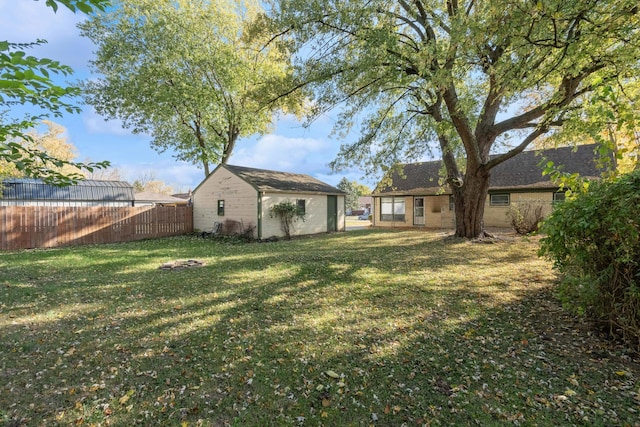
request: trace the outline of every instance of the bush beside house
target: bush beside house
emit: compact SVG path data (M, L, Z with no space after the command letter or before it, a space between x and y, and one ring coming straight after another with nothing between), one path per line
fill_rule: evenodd
M558 205L552 214L544 223L542 231L547 234L543 239L540 253L550 258L563 277L558 293L565 303L577 312L586 314L613 334L619 336L640 351L640 170L608 182L591 182L588 191Z

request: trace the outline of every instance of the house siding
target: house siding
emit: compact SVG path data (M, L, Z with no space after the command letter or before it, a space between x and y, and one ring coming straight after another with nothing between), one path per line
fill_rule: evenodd
M197 189L193 194L194 218L194 230L201 231L211 230L215 222L223 223L227 220L239 221L244 225L245 229L253 226L257 226L258 196L257 190L245 181L224 168L217 168ZM218 200L225 200L224 216L219 216L217 208Z
M542 215L545 217L551 213L552 208L553 192L522 192L496 191L490 192L493 194L510 194L510 206L491 206L490 201L490 196L488 196L485 202L484 223L486 227L512 227L508 215L511 207L520 203L529 202L535 204L540 204L542 207Z
M304 222L299 220L294 223L291 229L291 235L294 236L327 232L328 219L327 214L328 204L327 199L327 195L321 194L298 194L294 193L286 194L268 193L262 196L262 238L274 236L280 237L284 236L284 232L282 231L279 218L272 218L270 215L270 208L275 205L288 201L294 203L298 200L304 199L306 213ZM344 205L344 196L338 196L338 231L344 231L345 218Z

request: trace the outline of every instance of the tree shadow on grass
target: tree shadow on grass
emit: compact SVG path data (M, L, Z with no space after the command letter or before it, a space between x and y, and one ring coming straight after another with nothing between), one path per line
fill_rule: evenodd
M625 356L582 329L553 300L549 292L552 275L538 270L546 264L530 257L530 246L482 248L460 242L450 244L416 233L369 232L262 245L232 246L200 241L170 241L166 252L154 245L145 257L144 244L135 244L124 259L116 249L110 265L99 272L96 283L88 285L73 277L79 266L56 265L52 258L43 264L56 270L55 279L47 283L46 301L40 301L39 291L26 296L21 289L0 312L3 334L0 350L3 361L0 413L7 419L24 419L33 424L90 423L176 425L182 421L212 425L370 425L430 424L484 424L508 421L529 424L585 423L620 424L629 421L639 372ZM165 258L204 258L206 267L177 271L160 271L154 265ZM22 266L25 277L34 274L27 261ZM515 275L513 264L514 258L521 260ZM99 257L93 266L106 262Z

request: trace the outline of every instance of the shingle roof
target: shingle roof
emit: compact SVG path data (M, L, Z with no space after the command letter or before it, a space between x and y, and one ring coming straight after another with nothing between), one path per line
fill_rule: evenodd
M16 179L7 179L2 182L2 193L1 198L8 200L56 200L79 201L130 201L134 200L134 194L132 186L126 182L120 181L82 180L76 184L64 187L60 187L45 183L41 180L28 178L18 178Z
M308 193L339 194L345 194L340 190L308 175L259 169L230 165L221 165L247 182L255 187L258 191Z
M551 182L549 175L542 176L543 168L538 165L544 158L553 161L555 165L562 165L563 172L577 173L585 177L599 177L601 172L596 165L594 152L595 144L572 147L562 147L554 149L525 151L495 167L491 172L490 183L490 190L523 189L553 189L558 187ZM422 194L426 195L435 194L444 190L439 184L442 161L433 161L400 165L400 170L392 171L390 183L374 190L374 194Z
M187 199L181 198L166 194L149 191L144 191L133 194L137 202L152 202L156 203L179 204L185 204L189 201Z

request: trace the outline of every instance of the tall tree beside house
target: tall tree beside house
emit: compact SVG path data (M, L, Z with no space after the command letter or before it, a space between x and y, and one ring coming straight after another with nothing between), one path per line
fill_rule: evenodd
M95 15L80 26L83 35L92 40L98 48L92 69L102 77L85 82L86 101L105 117L121 119L125 127L135 132L152 135L152 146L159 151L174 150L178 159L200 165L207 177L211 165L227 162L239 137L264 133L270 128L274 113L282 110L296 112L300 103L293 95L271 102L290 78L289 53L274 45L267 47L263 35L248 32L248 25L263 11L258 0L117 0L109 10Z
M347 209L358 209L358 201L359 195L357 190L353 183L346 178L347 177L343 177L336 187L346 193L345 200L345 204Z
M432 1L416 0L364 0L336 1L278 0L271 11L279 41L296 53L299 87L312 88L316 95L313 113L319 114L340 104L342 108L337 128L348 131L356 122L361 124L360 138L344 145L332 166L336 169L358 162L373 172L384 170L395 162L416 160L431 152L439 152L446 168L446 180L455 196L456 236L475 237L484 234L482 218L492 168L520 153L539 137L562 127L570 117L579 113L595 94L607 87L623 88L640 75L640 15L637 0L497 0L493 1L455 0ZM534 93L537 100L524 110L517 108ZM466 168L461 170L456 161L456 153L461 153ZM489 157L492 152L505 152L497 157Z
M33 177L41 178L48 182L62 185L69 184L82 177L77 174L69 175L60 172L60 168L66 167L90 170L107 167L108 162L88 163L71 162L65 159L52 156L46 152L32 147L34 144L28 131L44 119L61 116L65 113L75 113L80 109L70 100L80 92L77 87L60 85L54 81L54 76L71 76L73 69L49 58L37 58L27 54L29 48L44 44L46 40L38 40L31 43L15 43L0 39L0 161L13 164L11 171L0 170L0 176L17 172ZM108 4L108 0L46 0L46 4L56 12L60 4L74 12L78 11L86 13L102 9ZM27 107L29 112L19 119L7 113L16 105Z
M366 194L370 194L371 190L365 185L359 183L355 181L350 181L345 177L343 177L336 187L346 193L345 202L347 208L355 209L359 209L359 198Z

